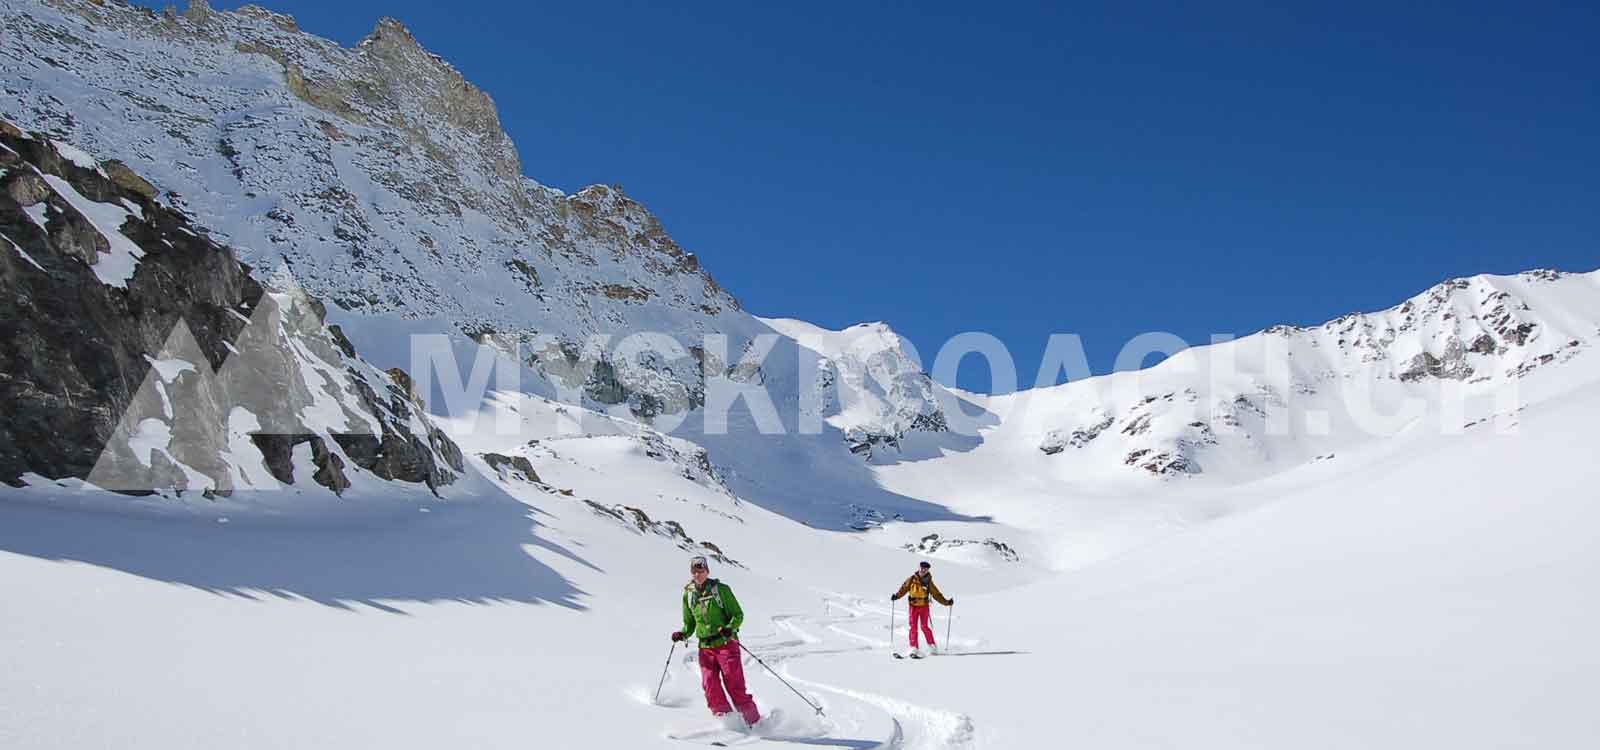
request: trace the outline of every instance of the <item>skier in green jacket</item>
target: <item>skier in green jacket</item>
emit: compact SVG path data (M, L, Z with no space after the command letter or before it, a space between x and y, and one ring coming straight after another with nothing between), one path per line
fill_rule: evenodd
M761 718L755 702L746 689L738 632L745 616L729 585L709 577L709 567L705 556L696 556L690 560L691 581L684 587L681 603L682 607L683 629L672 634L672 641L681 641L693 636L698 640L702 686L709 708L715 717L726 717L735 707L747 725L755 726Z

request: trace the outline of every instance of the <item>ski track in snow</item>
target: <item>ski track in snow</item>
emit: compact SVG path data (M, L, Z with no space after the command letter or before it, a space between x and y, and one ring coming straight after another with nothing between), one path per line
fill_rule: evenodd
M809 721L810 709L798 703L793 694L753 659L745 657L747 679L765 713L781 706L785 716L773 737L750 736L727 742L730 746L767 743L895 750L972 750L977 747L973 721L964 714L928 707L895 696L878 694L804 677L804 661L812 657L850 653L887 660L894 642L855 631L862 629L886 630L883 620L890 612L856 597L828 595L825 615L783 614L772 616L773 634L745 638L744 646L826 711L826 718ZM697 687L695 700L684 703L662 700L661 705L703 710ZM683 741L699 742L690 736L708 732L691 731L677 735ZM811 723L802 729L793 725L798 721ZM862 737L874 731L880 733L870 739Z

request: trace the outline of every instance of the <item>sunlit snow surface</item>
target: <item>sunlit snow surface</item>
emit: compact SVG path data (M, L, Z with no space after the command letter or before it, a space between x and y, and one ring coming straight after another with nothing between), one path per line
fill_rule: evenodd
M530 739L562 747L682 747L665 735L710 729L693 667L676 648L659 706L650 704L677 620L685 552L587 509L585 502L628 504L716 543L750 568L715 565L750 613L743 642L828 712L820 719L753 661L747 667L759 705L784 710L783 735L856 747L1050 747L1068 737L1092 747L1450 747L1577 746L1600 729L1583 703L1600 678L1593 638L1600 610L1584 595L1600 560L1592 542L1600 510L1592 501L1597 474L1581 436L1600 413L1600 391L1591 385L1524 412L1517 436L1476 429L1449 439L1391 441L1353 461L1319 462L1231 492L1231 499L1254 510L1187 527L1119 558L1067 574L1024 576L937 562L940 585L957 600L954 623L936 606L934 629L954 654L913 662L889 659L889 594L917 559L849 535L809 529L698 484L624 435L549 440L527 453L552 491L512 479L476 491L498 500L373 523L183 520L68 512L25 502L0 503L0 579L9 607L0 635L11 647L0 728L13 747L82 747L112 740L129 747L334 745L526 747ZM157 719L173 703L191 707L187 722ZM895 607L896 647L905 639L904 602ZM72 716L55 710L63 704L94 707Z

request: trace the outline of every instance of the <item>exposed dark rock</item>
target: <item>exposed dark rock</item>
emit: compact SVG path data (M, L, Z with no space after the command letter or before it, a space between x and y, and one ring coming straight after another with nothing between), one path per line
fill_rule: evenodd
M297 441L295 436L257 433L250 436L252 441L261 452L265 466L276 480L285 484L293 484L295 480L293 471L292 450Z
M610 518L639 533L657 535L668 539L681 549L688 551L709 553L707 556L722 563L738 567L744 567L741 563L725 555L718 546L710 542L697 542L689 536L677 521L653 521L643 509L622 505L606 506L586 499L582 501L595 513L604 517Z
M584 394L600 404L612 405L625 402L629 394L627 388L617 378L615 369L609 361L602 360L595 363L589 378L584 387Z
M1507 372L1507 376L1519 378L1523 377L1537 368L1548 364L1556 360L1555 354L1545 354L1526 362L1524 362Z
M1124 463L1131 466L1135 465L1153 475L1166 476L1196 474L1200 473L1200 467L1182 450L1156 452L1151 449L1139 449L1129 453Z
M529 460L523 456L507 456L502 454L489 452L480 454L487 464L499 473L504 468L508 468L513 471L520 472L527 481L543 483Z
M1101 411L1101 419L1093 424L1086 427L1074 430L1068 435L1059 430L1052 430L1047 434L1039 447L1046 455L1054 455L1061 452L1068 446L1081 449L1091 442L1114 423L1114 417Z
M1122 429L1121 433L1126 435L1135 436L1141 435L1147 432L1150 428L1153 417L1149 414L1142 414L1126 424Z
M1474 370L1465 358L1467 350L1458 339L1453 338L1447 343L1444 353L1437 357L1426 351L1417 354L1398 375L1399 379L1406 382L1415 382L1429 377L1442 379L1463 380L1471 376Z
M311 437L310 441L313 452L313 460L318 469L313 476L313 480L336 493L340 494L351 485L344 473L344 461L336 454L329 451L321 437Z
M425 410L414 390L414 382L404 370L394 368L387 371L391 379L385 399L372 392L369 386L352 371L352 380L358 393L381 424L381 434L359 433L334 435L335 439L356 464L372 472L382 479L422 483L435 490L452 482L465 468L459 448L434 424L422 416ZM426 439L413 433L410 426L420 422L426 429Z
M505 262L506 268L512 273L522 279L526 288L531 292L535 291L542 285L537 271L525 261L519 258L513 258Z
M110 179L124 190L136 193L152 200L158 197L159 191L156 187L135 173L120 161L114 160L108 160L100 165Z
M1007 544L991 537L982 540L966 539L950 539L942 538L940 534L934 533L925 536L915 544L908 544L902 545L903 549L921 554L930 555L936 552L943 547L956 548L972 545L979 545L985 547L1009 562L1018 562L1020 558L1019 554Z
M1515 326L1505 328L1501 332L1503 337L1510 343L1519 346L1526 344L1537 327L1537 324L1529 322L1522 322Z
M711 462L707 451L702 447L685 442L672 440L658 433L648 432L636 438L643 448L645 455L656 460L671 462L679 467L679 474L686 479L718 488L733 497L726 484Z
M348 339L339 325L329 325L329 331L333 338L334 343L347 358L351 359L355 359L357 355L354 346Z
M294 483L294 446L310 441L316 482L337 493L351 486L346 460L381 477L443 486L465 469L458 448L422 414L405 378L380 397L367 383L368 368L343 333L322 325L322 303L293 289L271 296L229 248L215 244L181 214L153 200L159 192L132 173L108 164L104 172L74 163L46 139L29 137L8 125L0 131L0 331L0 479L12 483L29 471L51 479L74 477L127 493L190 489L202 477L217 496L236 490L228 461L247 460L229 449L228 425L243 393L255 394L246 415L261 421L248 435L267 471L283 483ZM370 435L333 435L345 457L297 418L313 404L313 388L336 399L347 423L364 429L368 414L376 418L378 431ZM124 286L105 282L94 272L114 251L105 232L119 232L142 252ZM347 373L342 383L307 383L302 367L305 356ZM104 204L91 210L127 215L120 227L95 226L72 201ZM132 436L153 425L165 440L140 442L142 457L132 450ZM62 179L77 196L58 193L41 175ZM242 350L249 365L225 367ZM155 377L157 359L174 369ZM427 425L427 435L412 435L411 424ZM271 323L261 328L252 323L258 313Z
M913 417L906 432L913 432L917 431L934 433L947 432L949 429L947 420L943 412L936 411L931 413L919 414Z

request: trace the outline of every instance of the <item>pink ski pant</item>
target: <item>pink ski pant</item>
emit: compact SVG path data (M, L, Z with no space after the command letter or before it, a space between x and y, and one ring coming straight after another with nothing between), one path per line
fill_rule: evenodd
M714 715L730 713L729 697L747 724L755 724L760 718L756 703L747 691L738 641L730 641L716 648L701 648L698 655L702 684L708 707Z
M929 646L936 645L933 632L930 623L930 605L922 606L909 606L909 636L910 646L915 649L919 647L918 634L919 624Z

